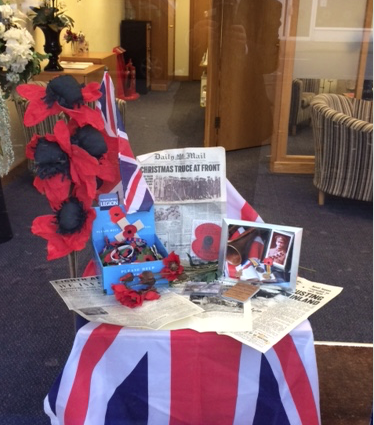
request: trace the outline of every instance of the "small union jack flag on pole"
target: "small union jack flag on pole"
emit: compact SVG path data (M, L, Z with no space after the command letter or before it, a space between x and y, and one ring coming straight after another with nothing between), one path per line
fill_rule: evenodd
M143 176L140 167L137 162L132 151L125 128L124 124L115 101L115 95L113 82L108 72L105 70L100 89L102 93L102 97L97 102L97 106L101 111L104 120L106 133L111 137L118 139L119 155L119 163L121 179L124 194L123 198L126 211L129 214L141 211L149 211L154 202L153 197Z

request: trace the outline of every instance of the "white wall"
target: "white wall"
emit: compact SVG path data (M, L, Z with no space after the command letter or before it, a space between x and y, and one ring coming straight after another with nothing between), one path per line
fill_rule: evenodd
M66 14L70 16L75 21L74 30L76 32L82 31L85 35L89 43L89 47L91 51L100 52L105 52L112 51L112 49L120 44L120 23L125 17L125 0L64 0L67 10ZM37 51L43 52L44 37L40 29L37 28L34 33ZM28 11L30 5L38 5L38 0L18 0L17 2L21 7L23 11ZM70 53L70 45L65 45L63 39L64 29L60 39L64 53Z
M176 8L175 31L175 76L188 76L189 72L189 43L190 21L190 0L176 0Z
M300 0L299 21L296 45L294 73L294 78L322 78L345 79L356 79L363 32L362 28L365 14L366 0Z
M95 52L108 52L120 44L120 24L121 20L125 19L125 0L64 0L67 7L67 15L71 16L75 21L74 30L76 32L82 31L85 35L89 43L89 50ZM188 76L189 70L189 36L190 14L190 0L176 0L175 39L175 75L180 76ZM34 34L37 51L43 52L44 37L40 29L37 28ZM19 6L25 11L29 10L30 5L34 6L38 4L38 0L16 0ZM63 47L63 53L70 54L70 45L66 45L63 39L64 30L60 40Z

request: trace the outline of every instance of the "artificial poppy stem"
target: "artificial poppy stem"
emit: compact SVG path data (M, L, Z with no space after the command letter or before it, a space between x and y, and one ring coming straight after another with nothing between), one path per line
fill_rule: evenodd
M78 266L77 251L72 251L72 252L68 254L69 270L71 279L72 278L77 278L78 276Z

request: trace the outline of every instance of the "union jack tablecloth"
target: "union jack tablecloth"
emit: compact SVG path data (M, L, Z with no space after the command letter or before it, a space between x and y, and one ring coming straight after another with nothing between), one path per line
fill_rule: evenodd
M265 354L259 352L229 337L210 332L200 333L191 330L163 331L134 330L106 324L88 323L78 331L70 356L61 375L52 388L45 400L45 411L51 419L52 424L79 425L120 425L124 424L177 425L210 425L247 424L272 425L320 424L318 381L312 332L308 320L295 329Z

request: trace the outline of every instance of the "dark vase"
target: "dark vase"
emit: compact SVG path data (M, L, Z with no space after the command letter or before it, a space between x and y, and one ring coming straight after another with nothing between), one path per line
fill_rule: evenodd
M62 47L60 43L60 37L61 29L55 31L48 26L44 25L39 27L43 32L45 39L44 49L45 53L49 54L49 62L44 69L44 71L63 71L64 69L59 63L59 56L62 51Z
M12 239L13 235L8 215L6 208L5 200L4 196L1 181L1 177L0 180L0 244L8 241Z

